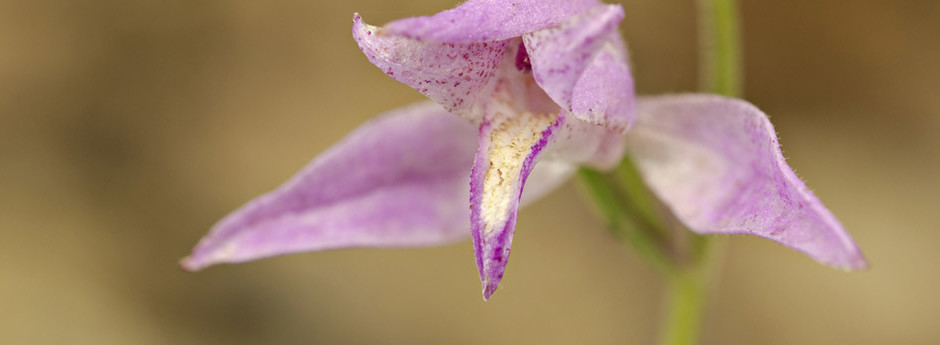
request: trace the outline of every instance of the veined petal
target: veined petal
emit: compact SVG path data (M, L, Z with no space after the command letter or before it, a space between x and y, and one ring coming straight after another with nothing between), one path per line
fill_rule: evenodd
M477 263L482 283L484 299L488 299L495 291L502 278L508 258L514 230L519 202L527 177L532 170L540 153L548 144L556 128L563 122L563 118L552 115L521 114L513 117L497 117L489 119L481 125L479 132L479 145L471 174L470 196L471 206L471 229Z
M634 119L633 83L627 62L627 53L616 29L625 15L620 5L605 5L596 7L570 19L559 26L528 33L523 36L535 80L552 99L576 118L622 132L626 131Z
M428 102L384 114L363 125L313 161L281 187L250 202L217 223L182 264L188 270L197 270L216 263L232 263L297 252L353 247L389 247L433 245L452 242L466 237L468 216L466 175L473 163L476 142L474 126L465 120L449 114L438 105Z
M447 43L425 42L395 34L386 29L365 24L357 13L354 15L353 36L362 51L373 64L396 80L412 87L452 112L473 120L479 120L479 98L488 96L492 86L491 82L499 67L508 45L509 41L497 41L466 43Z
M647 184L674 212L683 223L698 233L750 234L771 239L805 253L821 263L843 269L864 269L867 263L857 246L837 220L795 174L787 164L780 150L774 129L765 114L746 101L709 95L678 95L639 99L637 124L627 137L627 149L635 161Z
M526 180L522 194L521 206L525 206L557 188L571 177L581 165L585 165L601 170L609 170L615 167L623 157L624 147L624 139L620 133L608 130L579 121L562 121L553 131L548 144L540 151L537 162Z
M571 16L582 12L599 4L598 0L469 0L455 8L438 13L432 16L405 18L387 24L386 28L393 34L420 40L440 42L475 42L504 40L534 31L557 25L563 22Z
M615 34L611 40L601 49L576 83L572 92L571 107L570 112L580 120L599 125L624 134L632 125L636 117L634 84L626 56L626 51L622 42L619 34Z

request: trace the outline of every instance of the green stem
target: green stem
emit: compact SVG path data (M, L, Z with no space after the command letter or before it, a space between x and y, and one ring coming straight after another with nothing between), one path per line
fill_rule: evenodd
M629 156L624 156L621 162L614 172L620 190L628 201L629 200L639 219L643 219L649 224L650 233L662 237L667 237L666 229L662 221L662 217L661 210L657 208L657 201L650 193L637 168Z
M696 242L695 258L689 262L674 275L668 277L665 310L661 340L661 345L697 345L703 321L702 317L706 308L708 292L713 288L711 284L716 272L717 265L720 261L721 241L713 237L697 236L692 239Z
M582 168L578 173L591 198L601 212L613 233L637 249L640 254L651 262L667 278L666 311L661 337L662 345L695 345L698 341L708 293L721 250L721 239L691 234L682 229L669 229L657 209L657 201L644 186L635 167L627 156L612 176L619 183L613 183L610 178L592 169ZM737 5L735 0L697 0L699 18L700 66L702 91L733 97L739 96L741 89L740 52ZM679 249L689 252L676 253ZM677 247L681 242L686 245Z
M669 277L665 319L661 341L663 345L692 345L698 342L704 312L711 278L717 265L715 257L721 246L720 239L695 235L692 239L692 258L679 270L677 275ZM741 69L739 23L736 0L697 0L699 18L700 70L700 79L702 91L733 97L739 96L741 92Z
M705 282L695 272L685 272L668 280L668 292L667 317L665 321L662 337L662 345L679 345L696 344L698 339L702 320L701 315L704 310L705 302Z
M741 96L741 54L737 0L697 0L699 20L700 78L701 90L732 97Z
M606 221L610 230L614 235L630 244L659 271L665 275L670 276L675 275L674 264L665 252L658 240L650 235L656 231L655 226L644 220L642 216L634 212L636 207L628 205L628 201L618 194L607 177L595 170L583 167L577 172L586 190Z

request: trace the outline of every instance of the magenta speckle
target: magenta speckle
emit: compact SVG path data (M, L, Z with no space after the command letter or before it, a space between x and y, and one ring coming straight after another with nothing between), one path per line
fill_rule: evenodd
M527 50L526 49L524 43L520 42L517 53L516 58L515 65L519 70L527 72L531 71L532 67Z

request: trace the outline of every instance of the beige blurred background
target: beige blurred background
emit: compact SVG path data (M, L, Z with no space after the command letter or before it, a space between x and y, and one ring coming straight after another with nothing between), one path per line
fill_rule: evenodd
M0 0L0 344L651 344L656 334L662 280L635 255L612 239L582 202L573 182L521 213L511 262L501 290L489 303L482 302L470 242L439 248L408 250L348 250L288 256L190 274L175 266L217 218L255 196L278 185L320 151L375 114L421 99L419 94L391 80L367 62L350 37L351 15L358 10L372 24L453 7L455 0L244 1L118 0ZM772 116L791 164L850 230L875 267L867 274L834 271L770 241L744 237L731 238L720 287L706 319L705 344L940 344L940 230L940 67L940 2L934 0L880 1L741 1L746 50L746 96ZM691 0L624 0L627 15L622 31L631 45L638 88L644 94L695 90L695 27Z

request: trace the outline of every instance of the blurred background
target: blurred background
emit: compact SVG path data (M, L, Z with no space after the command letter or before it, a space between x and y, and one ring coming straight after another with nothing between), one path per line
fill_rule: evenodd
M294 255L188 274L176 264L218 218L251 198L280 184L320 151L375 114L422 99L418 93L390 79L367 62L350 37L351 17L356 10L374 24L454 7L456 0L240 1L118 0L0 0L0 344L651 344L656 335L662 279L638 257L613 239L581 201L577 184L571 183L520 213L511 265L498 295L483 303L470 243L416 250L350 250ZM765 240L740 236L730 239L720 289L711 301L704 337L705 344L940 344L939 233L940 177L940 2L932 0L876 1L742 1L747 98L772 116L790 163L846 226L874 265L869 273L845 273L821 266L800 254ZM627 16L621 30L631 46L637 87L642 94L693 91L697 85L694 10L691 0L624 0Z

